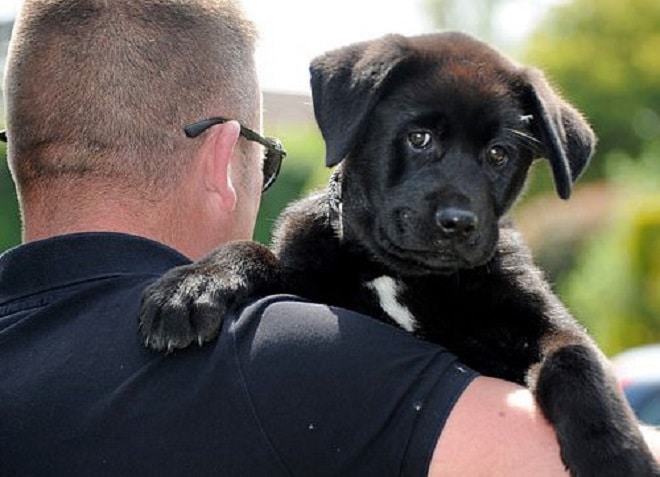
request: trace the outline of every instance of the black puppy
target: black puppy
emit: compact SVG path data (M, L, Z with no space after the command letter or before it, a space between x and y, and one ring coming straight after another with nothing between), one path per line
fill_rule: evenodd
M564 462L575 476L651 476L660 474L603 355L552 292L517 233L503 217L520 193L532 161L544 157L551 165L558 194L566 199L593 152L594 134L578 112L555 94L539 72L517 65L483 43L459 33L446 33L410 38L392 36L343 48L318 57L311 65L314 110L327 147L327 166L339 165L326 191L293 204L281 217L273 252L253 242L228 244L196 264L171 271L146 291L140 325L148 344L155 349L172 349L214 338L227 308L256 295L278 292L298 294L312 300L353 309L394 324L454 351L464 363L482 373L526 385L533 391L544 414L556 430Z

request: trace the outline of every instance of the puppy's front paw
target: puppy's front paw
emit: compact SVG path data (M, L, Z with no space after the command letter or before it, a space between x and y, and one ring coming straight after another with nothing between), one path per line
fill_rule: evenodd
M170 352L177 348L184 348L195 342L200 345L215 338L219 331L223 317L231 303L232 295L228 282L211 272L205 273L204 269L197 264L192 264L173 269L144 290L139 316L139 326L146 346L155 350Z

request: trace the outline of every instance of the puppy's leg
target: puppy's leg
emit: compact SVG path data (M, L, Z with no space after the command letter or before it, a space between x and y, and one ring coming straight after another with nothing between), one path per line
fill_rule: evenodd
M222 246L198 262L172 269L144 290L140 309L139 326L146 346L159 351L171 351L176 348L184 348L195 342L201 344L211 340L218 334L224 316L230 307L244 303L249 297L276 293L279 289L279 263L274 254L267 248L255 242L234 242Z
M567 327L553 331L541 340L542 361L531 370L528 378L542 412L555 429L560 445L562 458L573 476L640 476L660 476L660 468L645 443L634 415L621 391L606 359L591 340L578 329L567 323Z

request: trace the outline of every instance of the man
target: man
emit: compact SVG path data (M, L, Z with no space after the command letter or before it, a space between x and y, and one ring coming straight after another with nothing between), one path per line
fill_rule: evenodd
M231 0L26 0L12 36L6 79L8 161L17 186L22 215L24 244L0 256L0 475L141 475L318 476L322 475L543 476L565 475L552 429L543 421L528 391L506 382L474 375L446 351L369 318L288 297L267 297L227 319L217 343L163 357L142 348L135 323L142 289L169 268L197 259L224 242L251 237L264 180L259 139L244 128L260 129L260 97L253 60L254 28ZM194 138L185 137L183 127L218 115L232 120L212 124Z

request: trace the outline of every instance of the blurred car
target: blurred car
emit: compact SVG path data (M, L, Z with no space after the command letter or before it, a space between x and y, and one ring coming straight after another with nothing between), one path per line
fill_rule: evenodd
M660 344L654 344L629 349L613 357L612 362L624 392L639 420L646 424L660 426Z

